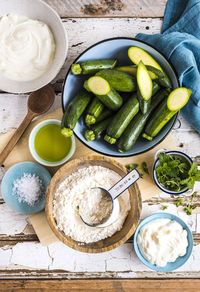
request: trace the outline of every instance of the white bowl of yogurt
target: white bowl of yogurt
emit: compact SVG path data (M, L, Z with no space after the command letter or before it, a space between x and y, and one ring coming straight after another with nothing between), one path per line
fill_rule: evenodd
M68 41L65 29L59 16L53 9L41 0L36 0L32 1L28 0L0 0L0 89L7 92L16 93L24 93L34 91L44 86L53 80L59 72L65 61L67 55L68 45Z
M172 214L168 213L157 213L145 218L138 226L134 234L134 241L133 241L135 253L141 261L144 264L151 269L156 271L163 272L169 272L177 269L187 262L192 252L193 246L193 238L192 233L190 229L184 221L178 217Z

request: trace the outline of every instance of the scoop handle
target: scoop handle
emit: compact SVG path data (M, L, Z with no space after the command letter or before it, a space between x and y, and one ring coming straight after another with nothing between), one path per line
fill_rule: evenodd
M1 166L7 157L13 149L16 144L19 140L27 127L30 123L31 121L35 116L35 115L32 111L28 111L28 112L26 116L11 138L0 154L0 166Z
M134 169L131 171L119 181L108 191L111 196L113 200L117 198L120 195L128 188L132 185L140 178L140 173L136 170L138 169Z

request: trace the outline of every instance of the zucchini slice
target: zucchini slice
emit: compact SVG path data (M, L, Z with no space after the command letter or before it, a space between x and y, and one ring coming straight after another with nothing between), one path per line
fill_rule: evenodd
M140 61L138 65L137 74L137 81L139 90L141 95L144 100L149 100L151 98L152 94L152 87L153 87L151 78L149 74L147 69L142 61Z
M178 88L174 90L173 90L169 95L156 109L153 113L148 124L145 129L145 130L142 136L148 140L152 141L153 139L161 130L172 117L187 103L192 92L192 91L186 88Z
M128 73L128 74L133 76L136 77L137 71L137 65L129 65L131 66L126 66L116 67L115 70L123 72Z
M144 61L142 62L146 65L149 65L154 67L161 71L163 71L163 70L159 64L153 59L153 57L144 50L138 47L130 47L128 50L128 55L130 59L134 64L138 65L140 61ZM151 78L154 79L156 79L156 74L155 76L153 72L151 74Z
M167 101L167 106L170 111L177 111L181 109L181 108L185 106L189 99L192 92L191 90L183 87L181 87L174 90L170 93L168 98Z
M111 89L110 85L107 80L99 76L92 76L94 77L90 77L87 82L87 86L90 91L97 95L105 95L109 93Z
M110 69L114 68L117 62L117 60L115 59L104 59L100 60L90 60L81 62L74 64L73 63L71 67L71 71L74 75L78 75L83 74L83 75L90 74L94 74L100 70L105 69Z

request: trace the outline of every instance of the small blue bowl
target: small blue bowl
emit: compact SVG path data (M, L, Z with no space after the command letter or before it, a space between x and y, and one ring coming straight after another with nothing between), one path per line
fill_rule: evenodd
M192 252L193 246L193 238L192 233L190 229L186 223L178 217L172 214L168 213L157 213L152 215L145 218L138 226L134 234L134 239L133 243L135 252L138 257L144 265L145 265L151 269L160 272L169 272L177 269L183 265L189 258ZM137 238L141 228L148 223L154 220L159 219L164 219L164 218L168 219L173 220L179 223L187 232L188 245L187 250L185 255L181 257L179 257L173 262L167 263L166 267L160 267L152 264L147 260L145 258L142 254L137 243Z
M172 82L173 89L179 87L179 83L177 74L170 61L166 59L164 55L152 46L142 41L133 38L120 37L116 38L107 39L93 45L80 54L73 63L77 63L85 60L115 58L118 60L117 66L129 65L133 64L128 57L128 48L132 46L137 46L147 51L161 66L170 78ZM79 119L74 129L74 133L81 142L91 149L101 154L116 157L127 157L143 153L153 148L161 142L168 134L171 130L177 117L177 114L169 121L152 141L148 141L140 136L132 148L126 152L119 152L116 145L112 145L106 142L103 138L89 142L85 139L84 135L86 128L84 121L84 113ZM76 76L71 73L69 68L63 85L62 100L63 112L66 106L83 87L84 81L89 78L89 75L80 75Z
M3 198L8 205L13 209L18 212L24 214L34 214L44 209L45 205L45 196L46 190L50 182L51 178L51 176L49 172L42 166L37 163L33 162L21 162L9 168L9 169L4 176L1 185L1 191ZM12 193L13 185L14 181L20 178L25 174L23 173L27 173L34 174L40 178L43 184L44 190L41 199L38 201L32 206L31 206L24 202L19 202L16 195Z

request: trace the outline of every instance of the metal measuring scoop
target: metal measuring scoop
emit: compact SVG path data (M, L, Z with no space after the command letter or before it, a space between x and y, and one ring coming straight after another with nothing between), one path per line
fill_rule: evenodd
M140 173L136 170L138 169L134 169L131 171L108 190L105 189L101 187L96 187L91 189L98 189L104 192L104 194L108 196L110 199L112 203L112 208L110 214L110 216L105 217L103 221L98 224L94 225L92 225L85 221L82 214L82 217L80 213L79 213L81 220L87 225L91 227L105 227L115 222L118 217L120 210L119 202L117 198L127 189L132 185L140 178Z

